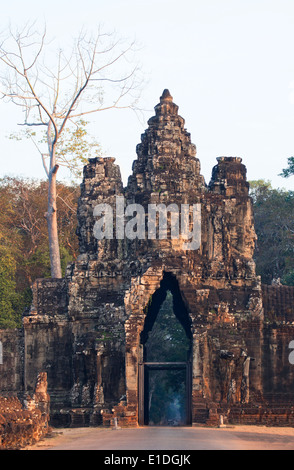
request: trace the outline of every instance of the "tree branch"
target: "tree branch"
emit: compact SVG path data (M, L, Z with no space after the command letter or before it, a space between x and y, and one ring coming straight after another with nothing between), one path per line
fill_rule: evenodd
M41 126L46 126L47 128L48 123L40 122L42 123L30 123L24 122L26 123L19 123L16 125L21 126L26 126L30 127Z

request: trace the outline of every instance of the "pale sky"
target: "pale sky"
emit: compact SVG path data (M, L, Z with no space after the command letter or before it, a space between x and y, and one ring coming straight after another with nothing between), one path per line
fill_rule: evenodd
M46 21L48 34L60 38L61 42L75 36L83 26L90 29L101 23L109 30L115 29L119 35L136 40L141 47L138 55L147 83L142 94L142 105L149 110L145 112L144 121L140 122L131 110L118 110L92 115L91 133L101 144L106 154L114 157L120 166L125 184L136 155L136 148L164 89L168 88L179 108L179 113L185 120L185 126L191 134L191 140L197 147L197 156L200 160L202 172L208 184L217 156L241 156L248 171L248 179L266 179L272 181L273 187L283 187L294 190L294 177L285 180L277 175L287 165L287 158L294 155L294 0L77 0L53 0L46 2L31 0L11 0L2 7L0 22L0 30L4 29L10 20L12 25L20 25L29 20L38 20L41 26ZM6 137L16 130L20 117L19 110L12 105L0 103L1 128L0 132L1 158L0 176L9 175L31 176L41 178L45 176L39 155L30 142L13 142Z

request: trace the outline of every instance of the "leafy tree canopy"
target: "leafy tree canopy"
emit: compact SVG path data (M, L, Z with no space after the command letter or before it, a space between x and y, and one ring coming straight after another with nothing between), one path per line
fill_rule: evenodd
M250 193L253 199L254 210L255 228L258 238L255 253L255 258L257 270L257 274L261 275L262 282L270 285L273 279L280 279L282 284L290 285L294 285L294 191L290 191L283 189L273 189L269 181L259 180L250 182Z
M294 175L294 157L292 156L287 159L287 164L288 164L287 168L283 169L281 174L279 175L285 178L287 178L293 175Z

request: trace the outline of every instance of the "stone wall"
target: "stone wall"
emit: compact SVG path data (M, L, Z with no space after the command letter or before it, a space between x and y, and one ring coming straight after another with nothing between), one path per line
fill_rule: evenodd
M262 285L263 301L263 306L264 310L265 320L274 322L274 321L290 323L294 322L294 286L272 285Z
M0 330L0 341L1 345L0 366L0 395L8 397L8 396L23 392L23 365L24 367L23 358L23 333L22 329L5 330Z

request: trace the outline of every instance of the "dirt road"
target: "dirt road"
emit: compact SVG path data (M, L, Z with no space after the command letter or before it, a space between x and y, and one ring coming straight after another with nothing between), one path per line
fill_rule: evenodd
M273 428L254 426L237 426L228 428L160 427L145 427L133 429L122 429L88 428L54 429L51 437L43 440L33 446L26 448L28 450L294 450L294 428Z

